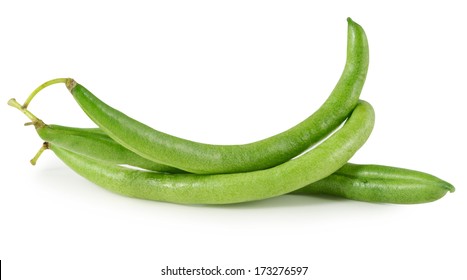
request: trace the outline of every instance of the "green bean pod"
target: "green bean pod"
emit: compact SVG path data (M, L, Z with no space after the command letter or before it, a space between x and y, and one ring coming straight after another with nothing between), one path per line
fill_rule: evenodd
M449 183L428 173L402 168L381 165L359 164L348 163L329 176L296 191L291 194L313 195L320 194L331 195L361 201L383 203L404 204L427 203L440 199L448 192L454 192L455 188ZM56 127L63 128L54 124L51 134L60 133L58 137L45 136L40 134L42 139L51 139L52 144L73 152L96 159L116 164L126 164L158 172L181 173L181 171L170 167L151 162L126 149L104 134L98 129L87 129L63 127L65 129L55 129ZM71 131L76 133L68 133Z
M455 188L449 183L429 174L418 171L408 169L379 165L369 165L347 164L331 175L294 192L294 194L324 194L336 196L354 200L379 203L414 204L431 202L441 198L448 192L454 192Z
M68 151L52 144L48 147L67 165L77 173L92 182L106 189L122 195L144 199L184 204L222 204L235 203L258 200L274 197L291 192L328 176L343 166L366 141L371 133L374 123L374 112L372 106L365 101L361 101L343 126L319 145L298 157L285 163L268 169L241 173L204 175L200 174L166 174L132 169L93 159Z
M313 195L326 194L361 201L383 203L409 204L430 202L440 199L448 192L454 192L455 188L449 183L432 175L419 171L382 165L356 164L347 163L341 168L329 176L305 187L292 192L292 194ZM54 125L46 125L39 119L32 117L31 119L36 128L38 133L43 140L48 142L52 145L94 159L107 162L111 164L122 164L134 166L157 172L180 173L183 172L171 167L151 162L128 150L117 143L98 128L77 128ZM29 116L33 116L30 112L22 108L16 101L12 100L9 103Z
M194 173L207 174L245 172L269 168L285 162L298 155L327 136L340 126L344 120L348 117L358 102L361 91L365 81L369 62L368 42L364 30L349 18L348 23L347 58L344 70L337 84L328 98L317 111L300 123L286 131L262 140L242 145L214 145L187 140L158 131L128 116L103 102L83 86L71 79L56 79L60 82L65 81L67 87L83 111L108 135L123 146L150 160ZM30 97L25 104L26 106L32 98Z

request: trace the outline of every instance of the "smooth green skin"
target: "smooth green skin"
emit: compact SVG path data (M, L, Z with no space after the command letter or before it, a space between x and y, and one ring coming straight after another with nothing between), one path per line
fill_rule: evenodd
M331 94L318 110L305 120L288 130L271 137L255 142L242 145L213 145L191 141L173 136L156 130L128 116L106 104L81 85L70 79L66 82L67 87L83 110L100 128L112 138L123 146L144 157L153 161L182 169L192 173L207 174L245 172L269 168L285 162L298 155L327 136L341 125L355 107L358 102L361 91L365 81L369 62L369 54L367 38L363 29L349 18L348 27L347 61L340 79Z
M328 176L343 166L366 141L371 133L374 123L374 111L371 105L362 100L356 107L344 126L334 133L319 145L295 159L269 169L242 173L201 175L202 174L167 174L131 169L101 161L99 161L76 154L51 144L49 148L68 166L83 177L106 189L122 195L138 198L184 204L228 204L265 199L289 193Z
M401 168L378 165L369 165L347 164L331 175L310 185L293 192L295 194L324 194L342 197L349 199L361 201L382 203L409 204L428 203L440 199L448 192L454 192L455 188L449 183L429 174L417 171Z
M37 132L42 139L55 145L73 152L99 160L117 164L124 164L149 170L158 172L179 173L187 173L171 166L156 163L146 159L127 149L122 146L109 137L98 128L79 128L56 125L43 125L35 128Z

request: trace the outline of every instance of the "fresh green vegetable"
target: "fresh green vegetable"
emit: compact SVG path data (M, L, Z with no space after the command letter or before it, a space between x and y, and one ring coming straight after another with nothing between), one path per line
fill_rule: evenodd
M100 186L119 194L138 198L184 204L225 204L259 200L277 196L291 192L328 176L344 165L365 142L371 133L374 123L374 112L372 106L364 101L360 101L343 127L334 133L319 145L299 157L277 166L263 170L242 173L205 175L197 174L164 174L132 169L93 159L68 151L52 144L49 147L61 160L77 173Z
M291 193L309 195L324 194L337 196L355 200L371 202L404 204L425 203L440 199L448 192L454 192L454 187L449 183L429 174L408 169L379 165L363 165L347 163L341 168L329 176ZM32 121L42 139L49 142L54 146L95 159L115 164L125 164L159 172L180 173L181 171L174 168L149 161L128 150L114 141L99 129L89 129L65 127L54 125L46 125L27 110L22 108L16 101L12 100L11 104L25 113Z
M266 139L243 145L210 145L176 137L156 130L127 116L103 102L84 87L68 77L47 81L34 90L22 106L12 98L8 104L22 111L31 121L40 137L46 142L30 162L35 163L44 150L50 149L67 165L80 175L110 191L123 195L138 198L184 204L228 204L265 199L289 193L309 195L324 194L338 196L350 199L370 202L407 204L424 203L434 201L455 190L451 184L427 173L401 168L379 165L363 165L348 163L352 156L366 141L371 133L374 123L374 111L370 104L359 99L368 69L368 44L364 30L349 18L348 23L347 60L344 70L338 83L328 98L316 112L302 122L288 130ZM57 125L47 125L26 109L33 98L43 89L56 83L64 83L82 109L100 128L76 128Z
M50 84L65 82L72 95L83 110L100 128L112 138L126 148L150 160L194 173L204 174L244 172L269 168L282 163L300 154L308 148L322 140L342 124L356 106L367 75L369 59L368 43L364 30L349 18L348 25L347 61L340 79L331 94L318 110L305 120L288 130L274 136L252 143L241 145L213 145L191 141L170 135L156 130L128 116L106 104L81 85L70 79L56 79L41 86L31 94L23 106L25 109L39 91Z

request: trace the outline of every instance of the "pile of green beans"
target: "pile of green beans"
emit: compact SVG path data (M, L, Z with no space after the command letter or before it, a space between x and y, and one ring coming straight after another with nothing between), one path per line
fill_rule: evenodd
M362 27L348 18L347 57L345 67L334 89L322 105L306 119L286 131L259 141L241 145L212 145L184 139L159 131L128 116L99 99L82 85L70 78L60 78L45 82L32 92L23 105L12 99L7 103L25 114L44 143L30 163L34 164L45 149L52 150L66 165L85 178L110 191L130 197L183 204L226 204L260 200L287 194L314 195L319 194L333 195L355 200L371 202L409 204L434 201L455 190L451 184L427 173L389 166L353 164L348 162L370 136L375 120L373 107L360 96L367 74L369 62L369 49L366 35ZM46 124L27 109L36 94L48 86L63 82L82 110L99 127L95 128L78 128Z

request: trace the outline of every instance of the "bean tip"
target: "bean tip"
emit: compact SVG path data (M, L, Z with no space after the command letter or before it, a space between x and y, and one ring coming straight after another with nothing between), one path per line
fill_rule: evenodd
M17 102L15 98L12 98L8 100L7 104L10 106L17 108L19 104L20 108L21 107L18 102Z
M451 193L454 193L455 191L455 187L451 184L446 182L445 188Z
M33 166L36 165L37 161L41 155L45 150L49 149L49 145L51 145L47 142L44 142L39 150L36 154L30 161L30 162Z

